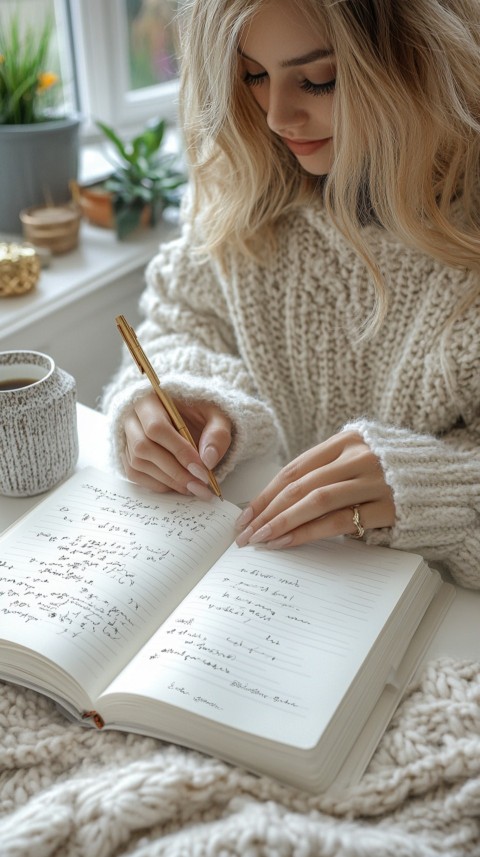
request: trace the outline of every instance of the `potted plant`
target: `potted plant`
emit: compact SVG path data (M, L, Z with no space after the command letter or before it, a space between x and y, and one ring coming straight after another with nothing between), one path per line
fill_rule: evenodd
M186 183L186 176L177 166L178 155L163 152L166 126L165 120L159 120L149 125L129 142L124 142L111 127L100 121L96 123L113 147L116 159L113 171L105 181L89 186L77 186L75 195L84 215L93 223L104 226L113 226L120 240L141 225L154 225L165 207L180 204L180 187Z
M21 210L33 206L63 203L70 199L70 181L77 176L79 147L78 140L79 116L63 115L61 107L63 92L58 75L49 67L49 52L53 26L52 18L47 18L41 29L21 24L18 13L14 16L4 12L0 17L0 164L0 232L17 232L20 228L19 214Z

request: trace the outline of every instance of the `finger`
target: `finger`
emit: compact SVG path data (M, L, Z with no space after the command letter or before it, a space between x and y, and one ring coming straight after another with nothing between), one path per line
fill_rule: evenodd
M171 479L185 483L193 476L208 485L209 479L207 471L195 446L182 436L173 425L170 418L154 393L152 393L137 401L134 407L142 428L145 437L161 449L170 453L171 458L164 458L162 466ZM181 403L179 407L186 422L191 423L191 414L195 414L196 409ZM146 448L146 456L152 457L152 448ZM182 474L177 470L177 462L186 472ZM137 452L141 457L142 453L141 447ZM155 452L152 459L155 460Z
M211 491L205 486L208 479L203 467L195 462L190 462L185 469L171 453L159 444L146 436L142 425L134 411L125 420L124 426L126 435L125 468L127 476L133 481L140 482L139 473L150 478L141 480L141 484L149 483L149 487L153 487L158 491L161 485L169 489L185 494L193 494L204 499L211 498ZM151 480L158 484L152 486Z
M148 487L157 492L174 491L185 496L196 496L201 499L206 501L211 500L213 495L209 488L201 482L190 480L185 487L182 483L176 483L172 480L162 471L150 462L144 462L144 470L138 470L129 463L127 449L124 454L121 456L127 478L136 483Z
M256 501L242 514L237 522L237 529L240 530L247 525L255 532L279 516L277 524L285 520L284 532L315 517L320 517L333 511L356 503L375 500L387 490L383 477L379 481L377 472L356 477L352 477L352 468L344 461L336 461L331 464L307 474L303 477L287 484L279 492L264 508L259 514L255 515Z
M303 477L286 485L279 492L258 515L252 517L249 524L256 531L283 512L289 517L292 515L292 525L297 526L309 519L322 516L336 509L362 501L370 501L378 498L379 488L377 480L366 477L352 478L351 469L343 463L337 464L336 462L321 469L310 472ZM256 506L251 503L253 512ZM380 488L384 488L383 479Z
M124 426L126 438L125 459L130 470L144 473L157 480L163 482L170 488L179 489L186 486L186 480L176 479L175 466L175 459L168 468L168 462L173 456L158 443L150 439L145 433L144 427L134 410L125 419ZM177 472L181 473L182 468L177 464Z
M390 490L385 482L383 471L377 457L357 434L348 432L334 438L335 443L329 444L327 452L337 452L341 440L344 445L340 457L314 470L311 462L325 459L325 443L300 456L281 470L267 487L249 505L237 522L237 529L241 530L248 525L256 531L282 511L288 509L318 488L324 489L318 498L319 505L316 517L347 505L382 498L386 491L390 496ZM336 485L350 482L351 488L351 496L338 496ZM321 455L316 454L321 447Z
M279 497L266 509L264 514L255 519L243 534L243 541L247 540L251 544L277 538L290 531L337 511L361 502L370 502L378 497L378 486L366 483L350 480L325 487L315 488L292 505L289 502L291 492L287 489L285 498ZM276 506L281 510L276 514Z
M126 453L122 453L120 457L124 468L125 474L129 480L137 484L150 489L158 493L163 493L172 490L170 487L159 479L144 472L132 468L128 461Z
M230 419L216 406L207 406L204 411L206 421L199 440L199 452L201 459L206 467L210 470L214 469L223 458L231 444L232 436L232 427Z
M343 535L356 536L358 531L353 519L353 510L350 506L336 511L323 517L308 522L282 536L259 545L268 549L275 549L293 547L320 539L334 538ZM360 521L361 525L365 530L388 526L391 526L391 511L388 504L381 501L363 504L359 507Z
M314 488L304 495L304 484L315 485L315 474L309 474L309 478L301 481L297 486L288 486L267 508L264 513L254 520L237 538L237 543L240 547L248 543L252 544L275 539L303 525L349 506L372 501L378 498L378 487L362 480L349 480L345 482Z
M192 460L201 464L200 458L195 447L177 431L165 409L153 392L134 402L134 409L146 438L171 453L186 470Z
M126 445L122 458L126 474L129 479L138 483L152 488L157 491L166 490L173 490L186 495L190 493L183 482L176 482L167 475L159 466L149 459L137 458L131 456L128 445Z
M309 476L310 472L317 472L317 484L322 485L332 484L368 474L374 477L379 477L383 484L384 480L382 469L377 457L365 443L361 435L353 431L340 433L306 451L281 469L274 478L250 504L254 519L287 487Z

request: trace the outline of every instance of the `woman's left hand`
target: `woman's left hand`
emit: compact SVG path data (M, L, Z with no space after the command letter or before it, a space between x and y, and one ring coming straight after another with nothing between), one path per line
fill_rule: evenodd
M356 431L345 431L310 449L285 466L244 511L238 520L237 526L241 531L237 538L237 545L264 544L272 548L294 546L322 538L331 538L342 534L359 535L354 519L354 507L358 507L359 525L365 529L389 527L395 523L395 507L391 489L387 484L378 458Z

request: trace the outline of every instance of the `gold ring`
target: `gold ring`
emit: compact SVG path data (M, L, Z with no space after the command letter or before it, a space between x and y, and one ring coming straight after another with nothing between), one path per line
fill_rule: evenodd
M360 520L359 508L358 504L352 507L353 515L353 523L356 529L356 533L352 534L351 533L351 537L356 539L360 539L363 537L365 530Z

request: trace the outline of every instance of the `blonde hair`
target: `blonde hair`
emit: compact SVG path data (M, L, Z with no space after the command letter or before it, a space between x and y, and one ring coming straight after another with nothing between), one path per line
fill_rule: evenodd
M477 272L476 283L465 299L465 307L480 293L480 3L476 0L417 0L413 3L398 3L388 0L291 0L334 51L338 67L334 107L335 160L323 187L323 200L333 220L365 263L376 287L376 308L365 329L372 334L381 323L387 308L388 287L368 245L368 231L362 228L371 211L375 220L405 243L449 265ZM273 246L275 221L289 210L310 200L320 181L304 172L294 157L268 127L262 112L238 76L237 48L241 30L266 0L191 0L186 4L182 40L181 114L193 186L192 216L200 218L206 248L221 257L232 244L247 253L259 253L259 246Z

